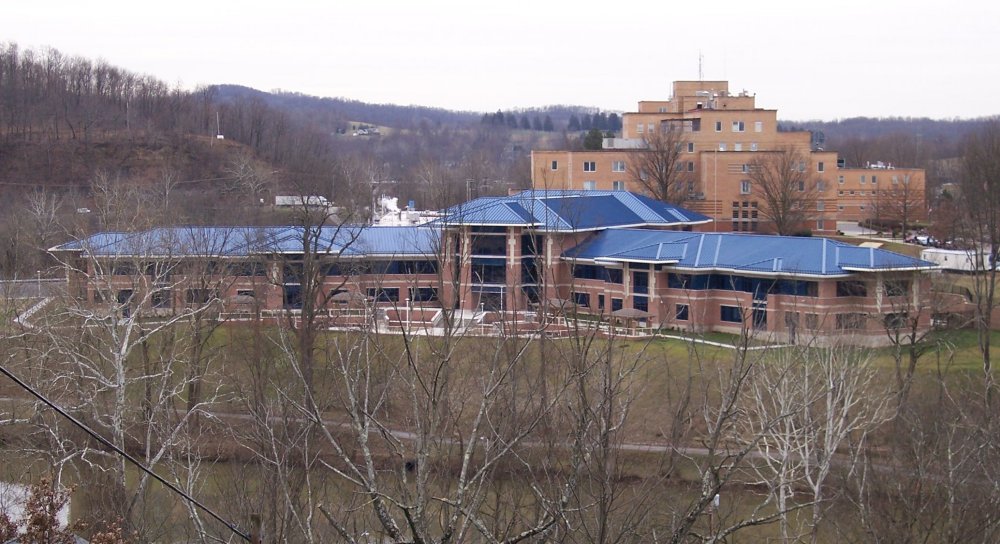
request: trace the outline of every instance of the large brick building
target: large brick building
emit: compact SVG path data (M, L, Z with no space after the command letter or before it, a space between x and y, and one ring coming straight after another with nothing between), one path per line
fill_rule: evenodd
M880 249L864 248L816 237L792 237L692 231L709 223L706 216L625 191L533 191L504 197L482 197L444 211L441 219L427 226L215 227L177 227L130 233L103 233L51 248L69 268L71 290L81 301L112 312L164 314L215 301L232 312L252 308L255 315L292 316L303 309L307 292L334 326L378 314L388 323L415 320L434 328L453 309L476 320L523 320L525 314L544 315L555 305L564 314L631 320L652 328L739 332L745 327L777 340L813 339L871 344L886 342L885 326L902 317L919 315L921 328L930 325L930 314L913 311L926 306L930 286L923 272L936 268L934 264ZM319 289L303 287L317 278Z
M674 134L669 140L679 153L671 167L678 169L681 182L676 201L715 220L705 228L712 231L768 232L774 230L762 213L766 201L749 172L756 161L769 154L790 152L801 158L800 167L809 186L810 198L801 229L828 235L836 231L836 221L859 221L871 218L893 220L904 204L910 220L925 218L923 170L884 164L844 165L835 151L825 151L809 132L778 131L777 110L757 108L755 96L745 91L731 92L727 81L678 81L673 83L673 97L667 101L639 101L638 111L624 114L621 138L606 138L602 150L536 150L532 152L532 182L535 189L622 190L648 193L638 178L645 174L635 167L641 155L648 154L653 135Z

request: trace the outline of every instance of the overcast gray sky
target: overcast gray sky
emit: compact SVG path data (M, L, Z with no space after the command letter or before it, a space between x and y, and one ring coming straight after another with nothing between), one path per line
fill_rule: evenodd
M704 79L729 79L732 89L757 93L758 106L778 109L780 118L797 120L873 116L973 117L1000 114L1000 8L995 1L845 0L822 2L759 0L692 2L618 0L609 2L432 0L416 1L351 0L262 2L256 1L175 0L170 2L18 0L4 3L0 17L0 41L13 41L24 47L53 47L67 54L101 59L135 72L146 73L186 88L215 83L241 84L263 90L284 89L313 95L479 111L571 103L631 112L639 100L668 99L672 80L698 78L701 53Z

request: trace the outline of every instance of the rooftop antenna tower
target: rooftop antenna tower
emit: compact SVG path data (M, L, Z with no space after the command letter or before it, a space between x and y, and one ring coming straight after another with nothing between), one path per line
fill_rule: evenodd
M699 50L698 61L698 73L699 81L703 81L703 56L701 50Z
M217 122L217 132L216 139L220 140L224 140L224 136L221 132L221 130L220 115L218 111L216 112Z

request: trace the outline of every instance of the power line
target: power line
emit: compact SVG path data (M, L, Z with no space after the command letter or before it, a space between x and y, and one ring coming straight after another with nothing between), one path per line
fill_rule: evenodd
M231 531L248 542L253 542L252 538L238 529L234 525L182 490L164 479L126 452L113 444L40 393L17 377L2 365L0 365L0 371L12 380L19 386L47 405L80 429L133 464L138 468L158 481L175 493L179 495L224 525Z

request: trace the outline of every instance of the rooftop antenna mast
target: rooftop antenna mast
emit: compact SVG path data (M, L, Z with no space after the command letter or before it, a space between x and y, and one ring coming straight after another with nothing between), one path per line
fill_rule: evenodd
M698 73L699 81L703 81L703 56L701 50L699 50L698 61Z

